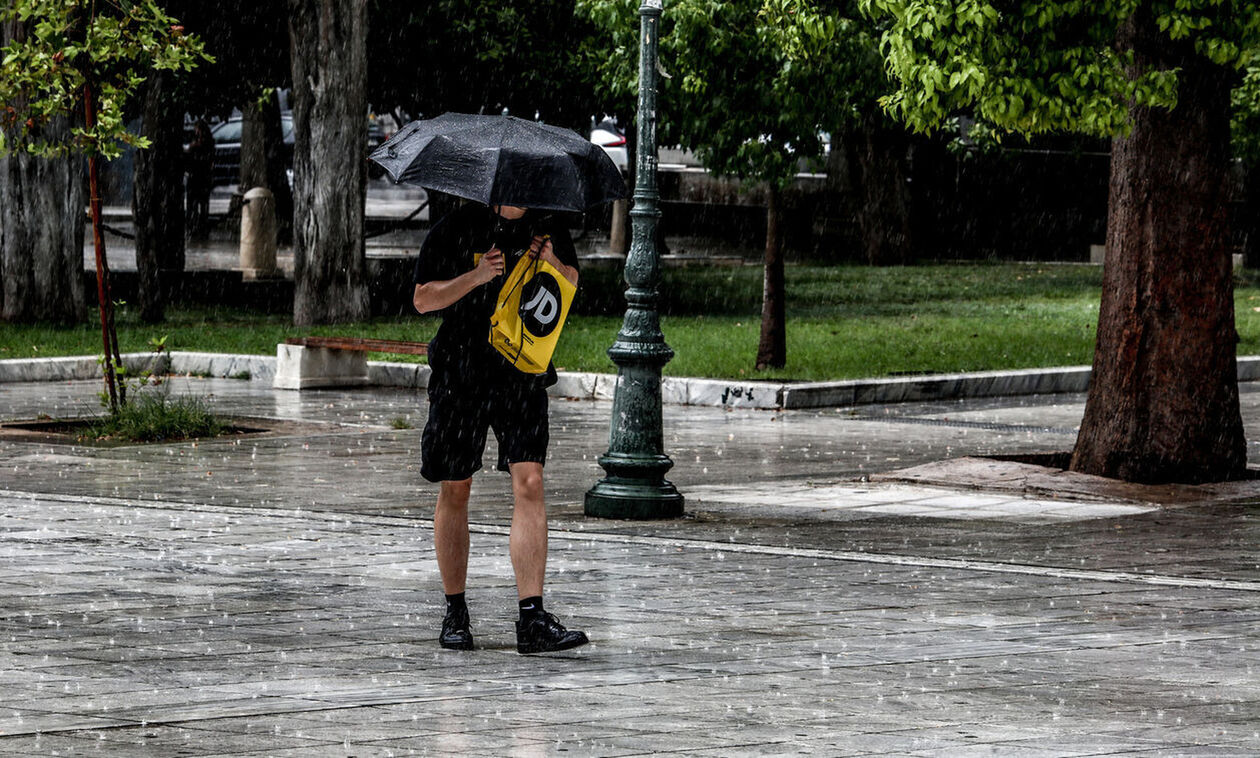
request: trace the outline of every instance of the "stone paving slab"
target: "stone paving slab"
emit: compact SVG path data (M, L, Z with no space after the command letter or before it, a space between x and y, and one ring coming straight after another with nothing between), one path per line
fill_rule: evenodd
M430 544L433 488L418 479L417 447L426 409L419 394L391 389L279 393L256 382L188 378L169 383L171 391L207 394L227 413L283 420L292 432L259 438L111 448L0 440L0 730L0 754L23 755L772 755L1251 755L1260 753L1260 574L1256 509L1242 502L1167 508L1129 502L1067 502L864 481L860 478L942 458L1065 450L1082 405L1080 396L903 405L855 411L666 410L666 447L677 463L672 476L689 499L687 518L668 522L607 522L581 516L581 495L598 476L610 409L608 402L553 402L548 494L554 510L548 605L594 639L588 648L554 656L518 657L511 630L514 590L507 555L508 477L487 472L475 481L471 596L478 649L467 655L438 650L432 641L441 597ZM0 419L94 406L95 381L0 386ZM1243 393L1248 428L1260 421L1260 393ZM400 417L417 428L389 428Z
M1015 581L989 567L870 563L854 557L722 543L682 544L668 538L557 533L551 538L556 571L548 593L558 611L593 633L588 649L530 659L514 654L509 630L512 595L504 531L481 527L474 536L472 605L480 649L465 655L441 651L429 640L438 610L435 568L421 558L429 547L429 523L417 519L260 509L12 496L0 499L0 562L33 575L38 592L3 590L7 610L0 660L9 676L12 708L0 713L0 750L46 754L376 754L552 755L560 750L598 756L736 750L768 754L960 754L978 747L994 754L1124 752L1149 748L1173 754L1198 746L1260 750L1260 686L1250 672L1260 662L1259 587L1202 586L1196 596L1249 610L1198 616L1151 578L1104 572L1077 579L1032 570ZM45 531L48 539L7 538Z

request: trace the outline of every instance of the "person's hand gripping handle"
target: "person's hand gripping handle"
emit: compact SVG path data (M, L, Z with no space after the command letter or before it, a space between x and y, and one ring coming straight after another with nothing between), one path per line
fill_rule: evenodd
M481 256L476 268L479 284L486 284L504 272L505 266L505 260L502 251L496 247L493 248Z

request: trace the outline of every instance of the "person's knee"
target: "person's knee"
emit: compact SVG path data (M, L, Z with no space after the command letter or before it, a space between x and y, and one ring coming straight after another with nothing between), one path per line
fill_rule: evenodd
M518 500L523 498L529 501L542 502L544 492L542 467L537 465L517 464L513 473L514 486Z
M463 480L451 481L442 481L440 485L440 493L438 501L439 507L458 508L466 508L469 500L471 489L471 478Z

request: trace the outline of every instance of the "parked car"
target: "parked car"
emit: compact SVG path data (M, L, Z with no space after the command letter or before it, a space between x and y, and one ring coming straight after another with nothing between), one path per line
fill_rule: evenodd
M210 131L215 143L215 158L212 182L214 186L235 184L239 181L240 169L240 153L243 122L240 117L233 117L216 126ZM281 121L286 168L291 170L294 146L293 121L290 114L282 112Z
M593 124L589 140L599 146L607 153L619 170L623 172L628 171L628 155L625 136L613 118L607 116Z

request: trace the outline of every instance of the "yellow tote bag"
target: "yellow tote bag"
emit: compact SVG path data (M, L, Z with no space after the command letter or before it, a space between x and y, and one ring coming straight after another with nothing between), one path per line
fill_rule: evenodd
M557 269L545 261L522 255L505 282L497 298L489 335L490 344L516 368L528 374L541 374L546 372L577 289Z

